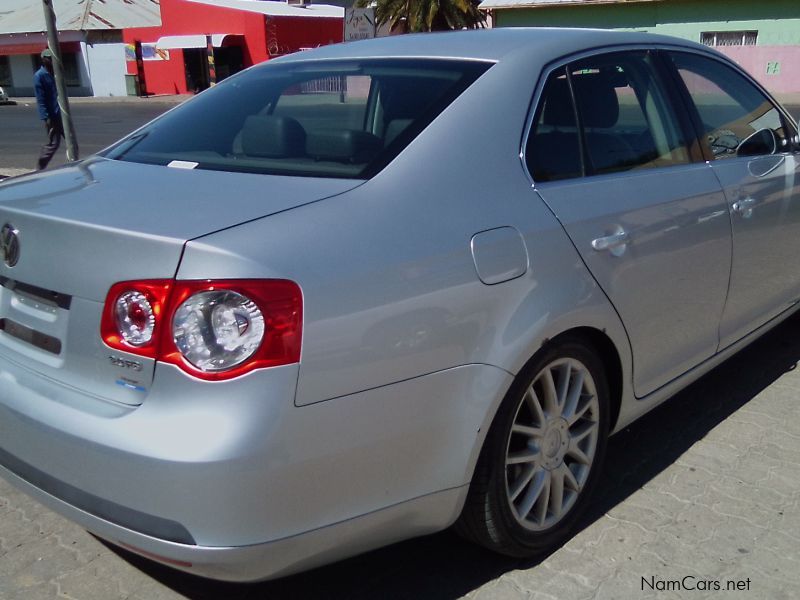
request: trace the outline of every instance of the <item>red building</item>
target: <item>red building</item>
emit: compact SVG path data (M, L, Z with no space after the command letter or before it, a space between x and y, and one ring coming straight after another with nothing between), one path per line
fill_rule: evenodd
M126 29L122 35L126 44L127 69L128 75L137 75L142 94L181 94L199 91L244 68L280 55L341 41L343 36L343 9L335 6L317 5L296 6L281 2L254 0L161 0L162 26Z

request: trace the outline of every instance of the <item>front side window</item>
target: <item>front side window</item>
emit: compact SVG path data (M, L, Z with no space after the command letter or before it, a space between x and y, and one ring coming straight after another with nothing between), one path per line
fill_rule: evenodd
M691 162L684 132L661 85L650 53L638 51L603 55L573 63L552 73L545 86L526 150L527 165L535 181L550 181L584 175L596 175L685 164Z
M671 53L672 60L697 110L703 135L701 140L710 156L717 160L726 159L738 156L751 156L766 155L789 150L792 143L793 133L780 112L759 89L731 67L712 59L689 53Z
M119 143L106 154L111 159L166 165L174 161L202 169L323 177L368 178L382 168L492 64L474 61L373 59L369 60L280 63L250 70L234 76Z

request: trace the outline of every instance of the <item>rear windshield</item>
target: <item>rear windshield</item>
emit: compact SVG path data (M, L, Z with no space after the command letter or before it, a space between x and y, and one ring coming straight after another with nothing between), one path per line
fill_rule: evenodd
M246 71L209 90L120 142L105 154L108 158L136 162L190 168L320 177L369 178L387 164L467 87L489 67L490 63L446 60L369 60L275 63Z

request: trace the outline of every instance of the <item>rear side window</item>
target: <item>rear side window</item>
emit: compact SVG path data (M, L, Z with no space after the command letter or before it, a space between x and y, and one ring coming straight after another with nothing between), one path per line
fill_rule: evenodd
M535 181L544 182L579 177L583 174L583 166L580 141L576 115L566 69L561 69L551 74L543 90L542 99L535 117L534 127L528 139L526 151L526 160L528 168Z
M793 129L784 119L780 112L759 89L732 68L715 60L688 53L671 53L672 60L697 110L703 135L702 139L710 156L717 160L740 156L766 155L790 150L795 136Z
M607 54L573 63L551 75L545 87L542 100L528 144L527 157L529 168L536 181L549 181L584 175L598 175L633 170L685 164L691 161L684 133L657 76L650 54L644 52Z
M211 89L119 143L106 154L113 159L164 165L177 161L184 167L275 174L326 177L368 178L382 168L492 64L472 61L372 59L374 60L304 62L269 65L244 72Z

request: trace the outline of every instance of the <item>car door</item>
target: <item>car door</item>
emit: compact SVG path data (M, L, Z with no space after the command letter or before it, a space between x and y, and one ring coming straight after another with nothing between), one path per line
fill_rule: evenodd
M795 128L790 120L755 84L731 66L713 58L686 52L671 52L670 56L691 103L690 108L712 169L723 187L731 214L733 233L733 253L730 289L720 328L720 347L726 347L796 303L800 294L800 179Z
M731 236L727 206L718 181L690 141L690 130L674 107L672 91L663 85L660 58L650 51L628 51L594 55L553 70L546 81L526 144L526 161L537 191L561 222L584 261L620 315L629 336L633 352L634 387L637 397L645 396L715 353L718 345L718 329L729 281Z

